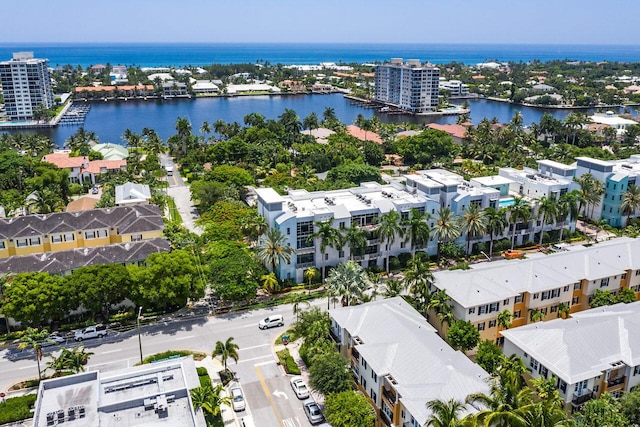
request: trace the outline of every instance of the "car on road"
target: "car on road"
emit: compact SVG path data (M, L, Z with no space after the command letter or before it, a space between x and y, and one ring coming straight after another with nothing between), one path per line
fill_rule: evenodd
M259 329L263 330L266 329L273 327L282 326L284 325L284 319L282 315L272 315L268 317L267 317L259 322Z
M235 386L230 389L230 394L232 401L232 406L233 410L237 412L240 411L244 411L246 407L246 404L242 390L239 386Z
M42 348L43 347L62 344L66 342L66 338L61 336L57 333L53 333L48 336L46 340L39 344Z
M324 416L323 416L319 406L313 399L309 399L303 402L303 407L305 414L312 425L318 424L324 421Z
M95 326L90 326L76 332L73 338L77 341L81 341L85 339L97 338L101 338L107 335L108 333L106 326L102 325L93 325Z
M306 384L301 376L296 376L290 379L290 384L298 399L305 399L309 398L309 390Z

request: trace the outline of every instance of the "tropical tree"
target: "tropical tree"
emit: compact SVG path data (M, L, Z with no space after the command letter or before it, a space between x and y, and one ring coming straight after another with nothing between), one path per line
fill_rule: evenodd
M570 306L565 303L560 303L557 308L557 316L564 319L567 318L570 312Z
M559 237L559 241L562 241L562 238L564 229L564 225L567 220L570 223L579 216L580 195L577 189L559 196L557 207L557 218L561 223L561 227Z
M536 309L529 309L530 319L530 321L535 323L536 322L543 320L545 316L543 312L538 308L534 308Z
M322 261L321 266L321 278L323 284L326 274L326 266L325 264L327 256L326 252L328 247L334 247L341 243L341 234L337 229L333 227L332 220L325 221L318 221L314 222L315 230L308 238L309 241L315 241L320 243L315 245L320 251Z
M364 228L353 225L352 227L344 229L343 234L342 241L348 245L350 249L350 259L353 260L355 254L361 252L366 247L367 243L367 238L368 232Z
M78 345L72 349L63 348L58 357L53 357L47 364L47 369L53 370L57 376L64 373L71 373L73 374L86 371L84 370L90 356L94 354L93 352L88 352L82 345Z
M458 320L453 323L447 332L446 338L449 343L454 349L458 349L464 351L468 351L474 348L479 343L479 330L469 321Z
M477 237L485 234L487 226L486 218L484 217L484 213L479 204L474 204L469 205L464 212L461 219L461 232L466 235L466 251L468 258L471 253L471 240Z
M41 374L40 361L42 358L42 345L47 339L49 334L47 329L38 330L37 328L27 328L24 334L20 337L19 342L18 348L21 350L26 348L30 348L34 351L37 363L38 373L38 380L41 380Z
M318 271L315 267L311 267L307 269L306 269L303 274L305 280L307 281L309 289L309 293L312 283L313 280L316 276Z
M459 224L450 208L444 207L437 212L437 220L434 232L437 237L437 259L440 260L440 253L441 245L444 243L455 240L460 234L460 229Z
M317 129L319 125L319 121L318 117L315 112L311 112L308 116L303 119L302 125L304 129L308 129L310 130Z
M289 263L293 254L295 252L293 248L285 243L286 238L280 231L279 229L274 228L270 228L262 241L256 248L258 259L263 263L270 266L272 272L275 272L278 265L282 262Z
M177 132L177 134L182 146L182 153L185 157L187 153L187 145L190 138L192 134L192 128L191 124L187 118L178 117L175 124L175 128Z
M405 288L409 290L409 293L415 302L419 311L420 311L425 315L428 308L428 304L430 299L430 293L429 288L434 278L430 268L430 264L429 260L422 257L415 256L408 262L408 269L405 271L403 280Z
M207 384L202 386L195 388L190 391L191 399L194 410L202 409L213 416L220 415L221 407L223 405L231 406L231 396L222 396L222 392L225 388L221 383L213 387L209 384Z
M460 416L465 410L465 404L454 399L446 401L439 400L434 400L427 403L427 407L431 414L425 425L427 427L460 427L463 425Z
M498 314L497 319L497 324L499 328L508 329L511 327L512 320L513 318L513 314L507 309L504 310Z
M325 415L328 421L334 427L369 427L373 426L376 418L371 406L367 399L362 395L352 390L349 390L334 394L331 394L326 397L326 402Z
M372 285L366 273L359 264L352 261L347 261L346 263L342 263L332 269L326 283L329 290L332 295L341 297L343 306L355 305L363 301L364 292Z
M293 299L292 310L294 315L296 315L296 322L298 322L300 312L303 311L302 307L304 304L308 309L311 305L309 301L305 299L304 295L300 293L298 293L293 295Z
M414 256L415 252L418 247L424 247L429 241L432 231L431 227L428 222L431 217L428 213L420 211L414 208L411 208L409 217L401 223L404 228L404 233L406 238L406 242L410 243L411 254Z
M631 215L635 213L640 207L640 187L632 184L628 186L628 188L623 197L621 205L621 212L627 215L627 219L626 224L629 224L630 219Z
M486 230L489 234L490 240L489 254L489 258L492 258L493 249L494 237L502 235L504 231L508 224L506 217L506 209L497 209L490 207L484 209L484 216L486 220Z
M269 272L271 273L263 275L259 278L262 280L263 286L264 289L271 294L277 291L279 287L279 282L277 277L274 272Z
M557 217L557 205L554 199L545 195L541 197L538 201L538 209L537 216L538 220L541 220L541 228L540 232L539 245L542 245L545 226L548 223L555 221Z
M386 260L386 272L388 277L390 269L389 256L391 245L395 242L395 238L403 235L403 229L400 223L401 217L397 211L392 210L378 217L377 222L377 232L380 240L386 242L386 251L387 255Z
M522 222L524 223L528 222L531 216L531 207L529 203L525 200L523 196L514 196L514 203L510 206L508 211L509 219L511 223L513 228L512 232L511 245L511 249L513 249L515 242L516 227L518 222Z
M534 391L527 387L522 388L513 381L505 381L505 374L499 374L499 380L492 381L489 394L477 393L472 394L467 397L466 403L485 408L472 416L478 425L489 427L523 427L527 426L525 417L534 399Z
M239 347L234 341L234 337L229 337L225 342L217 341L214 349L212 355L213 358L220 356L221 362L223 363L225 371L227 371L227 359L233 359L237 363L239 359Z

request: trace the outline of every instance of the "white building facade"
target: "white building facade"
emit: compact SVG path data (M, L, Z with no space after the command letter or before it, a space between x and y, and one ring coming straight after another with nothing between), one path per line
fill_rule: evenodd
M438 108L439 85L439 69L429 64L423 64L418 60L409 60L405 62L400 58L392 58L391 62L376 66L375 71L375 87L374 100L414 113L425 113L434 111Z
M38 59L33 57L33 52L16 52L11 60L0 62L0 81L5 102L5 109L8 116L12 121L19 121L34 120L34 110L40 105L47 109L55 105L47 59Z

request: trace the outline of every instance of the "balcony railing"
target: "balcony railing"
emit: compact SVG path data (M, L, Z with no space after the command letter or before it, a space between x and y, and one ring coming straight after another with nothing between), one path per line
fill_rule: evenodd
M380 417L386 426L391 427L392 427L393 423L393 421L384 411L380 411Z
M352 347L351 350L352 355L355 359L359 361L360 360L360 356L358 351L357 351L355 347Z
M586 389L580 394L579 395L575 393L573 395L572 401L572 405L577 406L581 405L590 400L593 398L593 392L590 390Z
M624 383L626 377L624 376L620 376L618 377L613 379L609 379L607 383L607 388L609 388L614 387L623 383Z
M392 391L385 388L383 388L383 392L382 393L385 398L392 404L395 405L396 401L396 394Z
M331 327L329 332L331 337L335 343L341 344L342 341L341 340L337 333L336 333Z

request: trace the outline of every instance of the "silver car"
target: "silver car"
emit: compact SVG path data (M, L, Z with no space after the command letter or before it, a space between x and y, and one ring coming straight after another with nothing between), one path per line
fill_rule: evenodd
M240 387L234 387L230 389L230 394L232 401L232 406L233 410L237 412L240 411L244 411L246 407L246 404L243 393Z
M324 421L324 418L321 411L319 405L312 399L304 401L303 405L304 411L309 421L313 425L318 424Z

